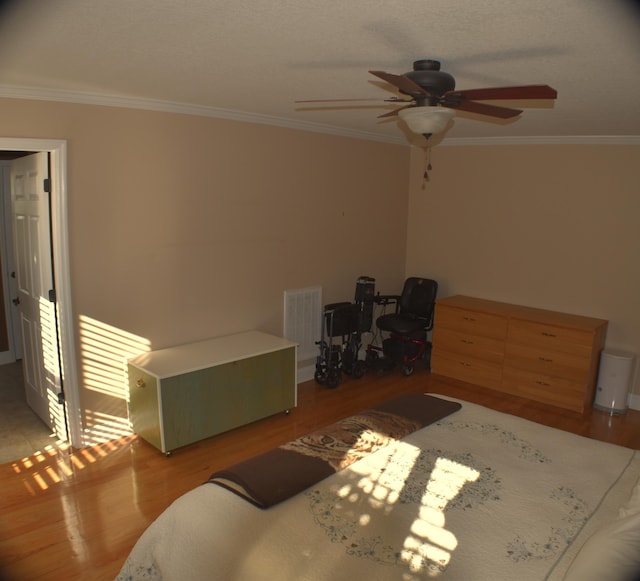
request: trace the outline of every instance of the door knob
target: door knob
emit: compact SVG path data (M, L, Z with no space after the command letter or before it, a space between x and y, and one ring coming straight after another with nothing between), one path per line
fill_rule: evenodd
M15 297L17 298L12 299L13 304L16 306L18 306L20 303L21 302L19 297Z

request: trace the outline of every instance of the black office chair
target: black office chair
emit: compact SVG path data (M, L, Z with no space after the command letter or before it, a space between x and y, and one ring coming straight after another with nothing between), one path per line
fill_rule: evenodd
M425 358L428 349L427 334L433 327L435 304L438 286L437 282L431 279L416 277L410 277L405 282L401 295L395 295L377 296L375 300L380 304L386 305L395 303L395 312L383 315L377 318L376 323L377 328L381 331L389 333L389 337L383 340L381 349L385 357L395 362L401 363L403 375L408 376L413 373L415 361ZM379 347L368 345L367 354L370 360L378 357Z

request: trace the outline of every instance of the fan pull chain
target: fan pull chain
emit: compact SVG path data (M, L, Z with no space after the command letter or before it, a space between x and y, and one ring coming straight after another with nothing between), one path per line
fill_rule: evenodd
M423 175L424 179L424 183L430 181L429 173L432 169L431 158L431 148L429 144L427 142L426 153L426 165L425 170Z

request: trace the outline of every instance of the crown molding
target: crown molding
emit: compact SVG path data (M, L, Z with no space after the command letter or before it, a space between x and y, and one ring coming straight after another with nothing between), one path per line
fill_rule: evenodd
M444 138L439 146L515 145L583 145L587 144L606 145L640 145L640 136L632 135L579 135L577 136L550 136L492 137L466 138Z
M221 108L153 99L77 91L0 84L0 98L5 98L49 101L137 109L225 119L242 122L253 123L372 141L409 146L404 136L391 136L322 124ZM608 136L586 135L584 136L548 136L444 138L437 146L536 145L576 145L593 144L616 145L640 145L640 136L632 135L612 135Z
M0 98L5 98L48 101L146 110L224 119L243 122L260 124L366 140L407 145L402 136L392 137L374 133L316 123L221 108L153 99L86 92L16 86L0 84Z

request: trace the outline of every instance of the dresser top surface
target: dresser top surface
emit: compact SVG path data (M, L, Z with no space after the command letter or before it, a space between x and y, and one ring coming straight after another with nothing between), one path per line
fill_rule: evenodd
M219 337L149 352L141 354L129 360L129 363L160 378L178 375L285 349L295 347L296 343L280 337L258 331L248 331L241 333Z
M461 295L457 295L437 300L437 305L441 305L490 313L507 317L550 325L569 326L586 330L592 330L607 325L607 321L602 319L536 308L495 301Z
M511 314L515 305L501 302L461 295L457 295L449 297L437 299L436 304L471 310L476 310L505 316Z

